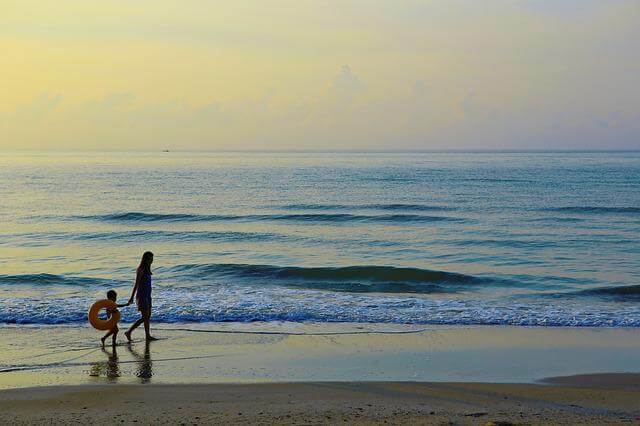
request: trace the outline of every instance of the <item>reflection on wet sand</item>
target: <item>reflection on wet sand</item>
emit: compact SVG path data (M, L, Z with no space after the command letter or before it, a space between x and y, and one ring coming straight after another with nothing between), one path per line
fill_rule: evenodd
M92 377L97 377L106 376L110 381L114 381L121 376L120 368L118 359L117 350L114 345L110 354L104 347L102 350L108 357L107 361L103 361L92 363L89 375Z
M150 342L146 341L145 344L144 355L140 355L140 352L135 351L131 345L127 345L127 348L132 355L136 358L138 366L136 373L135 372L136 377L140 378L141 383L149 383L153 375L152 366L153 364L151 359L150 348Z
M123 377L123 373L120 367L121 364L128 363L135 363L137 367L134 373L140 380L141 383L149 383L153 374L153 363L151 358L150 343L146 341L143 355L131 345L126 346L128 351L133 357L134 361L120 361L118 356L116 347L112 347L111 353L103 347L102 351L107 357L107 361L100 361L92 363L89 373L90 377L105 377L111 381L115 381L119 378Z

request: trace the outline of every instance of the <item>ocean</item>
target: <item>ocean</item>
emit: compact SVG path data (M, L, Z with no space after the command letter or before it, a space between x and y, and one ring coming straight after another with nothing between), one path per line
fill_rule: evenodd
M129 296L139 258L145 249L155 252L153 321L162 323L282 321L412 324L470 324L546 326L640 327L640 152L324 153L193 153L173 152L83 153L17 152L0 154L0 324L85 324L88 306L114 288L123 303ZM125 322L137 317L134 307L122 309Z

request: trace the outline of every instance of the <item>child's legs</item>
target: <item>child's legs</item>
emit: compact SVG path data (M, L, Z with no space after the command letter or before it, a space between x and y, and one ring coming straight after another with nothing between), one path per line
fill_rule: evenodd
M114 334L114 329L109 330L106 334L105 334L101 340L103 340L103 341L107 339L107 338L113 334ZM117 331L117 328L116 329Z
M112 335L112 345L115 346L116 344L117 335L119 331L118 326L117 328L117 324L110 332Z

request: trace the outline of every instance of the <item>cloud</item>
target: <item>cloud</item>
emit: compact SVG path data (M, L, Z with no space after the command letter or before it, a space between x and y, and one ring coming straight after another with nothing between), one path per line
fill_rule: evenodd
M416 80L413 85L412 90L414 95L418 97L421 97L427 94L427 87L426 83L422 80Z
M58 107L62 100L62 96L58 94L53 94L45 92L39 95L31 101L18 107L12 115L14 119L21 121L29 121L34 122L42 120L44 118Z
M130 114L135 96L132 92L115 92L109 93L99 98L90 100L76 107L74 113L79 120L85 120L91 122L101 122L120 125L128 125L132 118Z
M515 84L490 88L470 79L458 84L427 73L409 78L402 67L386 75L386 80L364 81L346 64L336 74L317 77L315 89L291 97L284 86L269 87L254 96L223 98L212 95L195 101L186 97L168 96L151 102L135 91L115 91L83 101L74 100L71 96L44 93L17 109L12 117L20 116L21 120L3 120L0 124L0 132L18 147L55 147L59 149L86 148L86 141L91 141L91 148L111 149L333 149L526 148L603 148L614 142L616 147L637 147L640 133L637 98L628 93L611 92L605 81L599 80L592 87L572 80L561 87L538 86L540 90L530 93Z
M96 111L110 111L130 105L134 101L135 97L134 93L128 92L118 92L116 93L110 93L101 98L88 101L85 105L85 108Z
M329 92L341 94L353 94L361 91L364 89L364 85L357 75L353 74L349 65L343 65L339 73L329 85Z
M477 111L476 96L475 91L469 91L464 97L458 104L459 108L465 116L470 116Z

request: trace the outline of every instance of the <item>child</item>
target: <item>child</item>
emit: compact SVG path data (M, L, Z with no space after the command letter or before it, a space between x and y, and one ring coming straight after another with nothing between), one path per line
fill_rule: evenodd
M105 348L105 340L110 336L112 336L112 346L115 347L116 343L117 334L119 330L116 323L112 329L107 332L101 339L102 347ZM116 302L117 296L117 292L113 290L109 290L107 293L107 299L112 300L110 301ZM117 309L111 309L106 311L109 319L113 313L117 312ZM125 304L117 304L116 307L123 307L128 306Z

